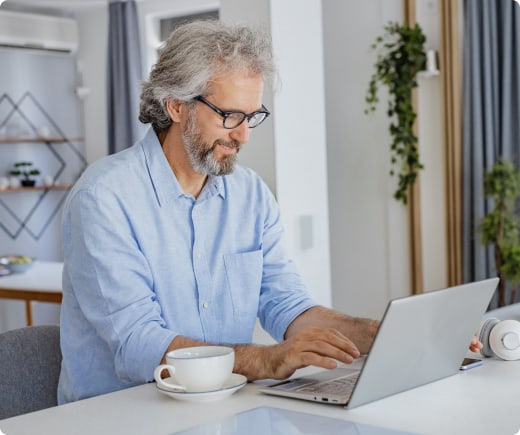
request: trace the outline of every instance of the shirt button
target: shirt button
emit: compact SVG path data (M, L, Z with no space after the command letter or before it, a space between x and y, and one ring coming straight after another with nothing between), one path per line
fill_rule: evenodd
M204 302L202 305L204 309L208 308L209 305L208 302Z
M203 256L202 255L201 253L196 253L196 258L199 259Z

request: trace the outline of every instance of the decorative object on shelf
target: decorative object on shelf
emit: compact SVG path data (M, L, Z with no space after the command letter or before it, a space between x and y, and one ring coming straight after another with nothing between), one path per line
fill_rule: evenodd
M30 187L35 185L35 181L32 177L40 174L40 170L32 167L33 163L31 162L21 161L23 162L18 162L14 164L15 169L10 170L10 175L14 176L18 176L22 175L23 177L21 181L22 186L26 187Z
M21 186L21 182L20 181L17 177L11 176L8 181L9 181L9 188L14 189L16 189L20 187Z
M5 177L0 177L0 191L7 190L9 187L9 179Z
M426 71L433 74L439 72L438 68L437 53L435 50L431 49L427 51Z
M379 101L378 96L378 83L388 87L389 97L387 114L390 119L389 131L392 137L391 148L391 158L392 168L389 175L398 174L398 187L394 194L394 198L407 205L409 187L415 183L418 173L424 166L420 163L418 147L418 139L413 130L416 114L413 106L412 93L413 89L417 87L417 75L426 67L426 54L424 50L424 45L426 38L421 28L417 23L414 27L392 22L385 26L385 34L377 38L371 49L379 50L374 72L371 77L365 100L367 104L366 114L374 112Z
M36 131L36 136L43 139L51 137L50 136L50 131L49 127L45 126L40 126Z
M498 287L498 306L502 307L515 301L516 288L512 287L510 293L510 302L506 302L506 291L508 282L515 287L520 281L520 244L519 231L520 219L516 213L516 205L520 196L520 174L511 161L503 158L494 164L490 171L484 174L484 195L492 200L493 208L485 215L477 229L481 236L481 241L486 245L494 245L495 266L497 274L500 279Z
M54 185L55 183L53 176L47 175L42 178L43 185L46 187L50 187Z
M429 49L426 53L426 70L418 72L418 77L429 78L434 77L440 75L438 57L437 51L433 49Z

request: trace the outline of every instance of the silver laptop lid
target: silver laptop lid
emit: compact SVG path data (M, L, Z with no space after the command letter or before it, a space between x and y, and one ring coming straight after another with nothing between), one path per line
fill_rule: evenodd
M487 280L466 284L393 300L388 305L380 328L373 343L347 407L351 408L456 374L474 336L498 283L498 277Z

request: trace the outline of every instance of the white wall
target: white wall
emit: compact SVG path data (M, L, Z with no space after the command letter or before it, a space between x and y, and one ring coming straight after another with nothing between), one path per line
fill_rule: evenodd
M107 71L107 54L108 16L105 7L96 4L96 6L80 10L75 15L79 25L80 33L80 44L78 52L78 69L84 85L90 92L83 100L86 160L90 163L108 154L107 105L106 75Z
M331 291L328 194L327 177L327 149L326 134L321 4L320 0L296 0L280 2L271 0L271 21L274 50L282 80L281 92L275 95L274 110L279 113L275 120L275 142L277 193L286 228L290 251L294 260L299 267L312 295L323 305L332 306ZM290 29L291 37L287 38L287 21L289 16L291 21Z
M445 168L444 161L445 157L443 148L441 107L442 103L442 92L440 75L430 77L420 77L418 92L418 110L420 115L418 119L419 143L422 161L425 167L421 175L421 201L423 236L424 289L428 291L446 286L447 280L446 237ZM432 49L438 51L440 46L439 9L438 0L417 0L417 18L427 38L425 45L426 50Z
M327 112L328 162L333 303L336 308L357 315L380 318L388 300L409 293L408 238L406 208L395 201L392 196L395 189L396 180L388 175L390 169L389 138L387 125L385 92L382 88L380 105L376 113L369 116L364 114L366 90L376 57L369 47L382 32L384 25L391 20L401 20L401 0L373 0L362 2L354 0L345 0L340 2L323 2Z

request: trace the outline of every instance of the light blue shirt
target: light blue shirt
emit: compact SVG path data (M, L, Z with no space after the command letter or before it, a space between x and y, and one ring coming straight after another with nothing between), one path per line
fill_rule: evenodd
M206 342L235 344L250 343L257 316L265 329L277 340L282 340L287 327L297 316L315 304L309 296L298 272L286 254L278 206L269 189L253 171L237 166L231 175L208 179L198 199L183 192L166 159L155 133L150 128L144 139L125 151L102 159L91 165L77 182L65 202L63 216L64 267L61 318L61 339L63 359L58 391L60 404L152 381L154 371L171 341L178 335Z

